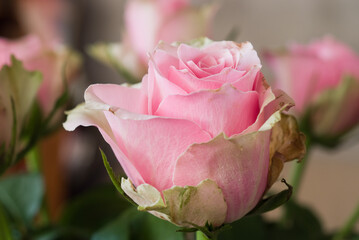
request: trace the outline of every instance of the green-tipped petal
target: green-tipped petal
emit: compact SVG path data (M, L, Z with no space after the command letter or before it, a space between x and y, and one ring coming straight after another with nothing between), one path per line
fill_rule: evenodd
M159 191L150 185L146 184L143 184L135 188L129 180L122 179L122 188L126 193L130 197L139 205L138 209L142 211L148 211L158 217L169 221L179 226L188 227L194 227L198 226L203 227L207 224L210 224L214 226L219 226L223 224L225 220L227 211L227 205L224 199L222 191L214 181L208 179L204 180L196 186L187 186L183 187L175 186L169 189L163 191L163 200Z

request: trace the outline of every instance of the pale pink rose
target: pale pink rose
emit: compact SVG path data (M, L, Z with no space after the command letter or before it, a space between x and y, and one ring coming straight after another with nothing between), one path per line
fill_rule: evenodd
M64 64L67 63L67 76L69 79L77 67L79 59L62 45L55 43L46 43L42 41L37 37L33 35L29 35L17 40L11 40L0 38L0 66L6 64L10 64L11 55L14 55L18 59L22 61L25 68L30 71L34 71L36 70L41 72L43 76L43 80L37 95L37 97L44 114L47 115L52 109L57 98L61 95L64 90L63 81Z
M102 60L111 64L125 72L140 80L146 72L148 59L148 53L153 50L159 41L171 42L178 41L184 42L192 39L210 35L210 28L213 17L217 8L214 4L197 7L191 6L191 0L127 0L125 8L125 31L123 35L123 40L121 44L99 45L106 48L99 51L93 51L93 55L95 55Z
M333 136L339 135L352 127L359 122L359 57L347 46L337 41L330 37L325 38L315 41L307 45L291 44L285 52L267 55L268 64L272 69L274 73L275 81L276 86L286 91L296 102L295 112L300 116L309 115L311 127L315 134Z
M213 42L207 39L202 39L190 45L183 44L175 45L160 43L150 57L148 72L144 77L141 85L132 88L113 84L93 84L85 91L85 104L80 105L70 112L64 126L68 130L73 130L80 125L85 126L96 126L112 148L127 175L129 180L122 179L122 188L139 206L139 210L146 210L157 216L181 226L204 226L207 221L214 226L219 226L225 222L231 222L242 217L252 209L262 197L265 191L273 182L274 173L270 170L271 158L275 152L284 152L271 144L271 129L281 118L281 111L293 105L290 98L280 90L273 91L266 83L260 71L262 65L250 42L239 44L232 42ZM286 140L286 135L279 140Z

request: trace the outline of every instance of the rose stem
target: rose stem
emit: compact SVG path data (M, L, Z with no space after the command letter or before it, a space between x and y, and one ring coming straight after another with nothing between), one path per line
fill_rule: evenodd
M290 179L291 181L288 183L292 185L293 189L292 195L290 201L289 199L290 202L295 201L304 172L305 168L307 164L309 154L311 146L311 142L309 138L310 137L307 137L306 142L306 153L304 157L301 161L300 163L296 163L291 170ZM284 210L280 223L284 226L288 226L288 225L290 221L293 217L291 215L287 202L284 206Z
M341 240L346 238L348 234L352 231L356 223L358 222L359 218L359 202L354 211L354 212L350 217L344 226L334 235L333 240Z
M309 154L311 149L311 142L309 138L310 137L307 137L306 142L306 153L304 157L300 163L294 164L290 176L290 180L292 180L288 183L291 184L293 188L293 193L291 198L293 201L296 197L298 193L299 189L302 179L304 172L306 168L307 163Z
M197 231L196 234L196 240L216 240L216 237L210 238L205 234L203 232L199 231Z

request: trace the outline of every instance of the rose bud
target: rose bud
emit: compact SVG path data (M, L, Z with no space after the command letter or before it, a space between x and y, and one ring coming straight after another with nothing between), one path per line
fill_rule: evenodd
M302 157L304 150L304 136L298 132L295 120L290 116L282 117L281 112L293 106L292 100L281 90L272 90L265 81L260 71L261 64L256 52L249 42L239 44L232 42L213 42L207 39L201 39L189 45L185 44L171 45L161 42L150 56L148 74L144 76L142 84L132 88L113 84L93 84L85 91L85 103L70 111L64 126L69 132L80 126L96 126L110 145L128 177L122 180L122 190L139 205L138 210L146 211L180 226L189 227L210 225L217 227L241 218L254 208L265 192L277 178L284 162Z
M359 121L359 57L348 47L330 37L326 37L306 45L291 44L285 52L279 53L268 53L266 58L274 74L276 87L283 89L295 100L296 105L293 109L295 113L301 120L302 130L307 132L316 141L326 145L332 145L337 143L341 136L355 126Z
M25 121L28 117L32 106L36 98L36 94L42 80L40 72L30 72L24 69L23 64L13 57L9 62L4 63L4 55L7 49L4 46L2 42L0 42L0 126L1 130L0 139L0 176L15 160L15 156L20 150L21 145L20 136L25 127Z
M15 57L23 62L24 68L30 71L40 71L43 76L43 81L37 94L37 98L44 115L48 115L53 108L56 101L60 96L64 90L64 76L63 72L66 68L66 76L67 80L71 79L78 67L80 58L64 46L56 42L48 43L43 42L37 37L33 35L29 35L17 40L11 40L0 38L0 49L2 49L1 55L0 64L10 64L11 55L14 55Z
M217 8L214 4L200 7L193 7L190 0L127 0L125 8L125 31L122 43L104 44L97 44L90 48L90 53L100 60L109 64L117 69L125 76L127 81L138 82L146 72L148 59L148 52L152 51L158 42L161 40L168 42L179 41L186 41L203 36L208 36L212 19Z
M3 130L0 137L0 174L8 167L24 157L26 153L36 141L40 137L48 130L53 128L59 122L62 112L58 110L61 106L54 108L55 104L61 97L65 90L63 77L66 75L66 79L70 79L78 65L79 58L75 55L71 55L69 50L61 45L53 43L45 43L35 36L27 36L17 40L9 40L4 38L0 38L0 66L1 70L0 81L0 125ZM36 101L40 108L40 113L32 108ZM37 121L30 122L30 116ZM66 62L66 74L64 75L65 65Z

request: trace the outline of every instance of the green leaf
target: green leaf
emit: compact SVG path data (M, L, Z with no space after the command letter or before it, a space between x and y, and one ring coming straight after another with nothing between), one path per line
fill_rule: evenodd
M137 206L137 205L132 199L128 197L124 191L123 191L121 187L121 183L118 181L119 177L116 177L114 172L108 161L106 156L102 149L100 149L101 155L102 156L104 165L112 182L115 186L118 191L125 199L135 206Z
M277 208L287 202L290 198L292 194L292 187L288 184L286 182L283 178L281 182L284 182L288 188L289 189L284 190L279 193L266 198L261 200L252 211L251 211L245 216L250 216L257 215L273 210Z
M60 220L61 226L66 227L68 226L77 228L89 233L90 234L109 222L115 218L124 211L131 205L121 197L113 187L112 185L107 185L105 186L101 186L94 189L81 195L74 200L65 208L62 216Z
M24 174L16 175L0 180L0 201L4 206L12 217L22 224L27 226L31 226L32 221L36 214L39 212L41 205L44 193L44 188L42 178L39 174L31 174Z
M0 204L0 239L3 240L11 240L13 239L11 233L11 232L9 224L8 219L4 210L2 204Z

